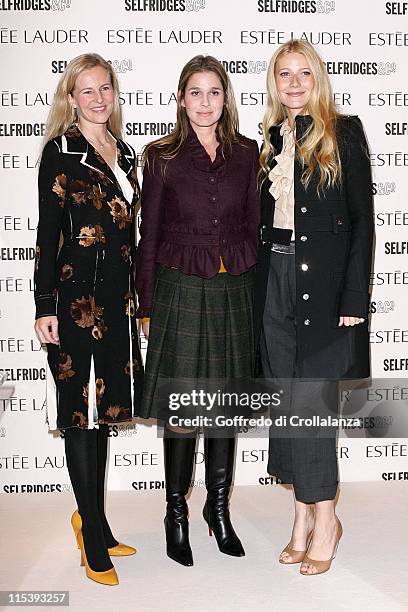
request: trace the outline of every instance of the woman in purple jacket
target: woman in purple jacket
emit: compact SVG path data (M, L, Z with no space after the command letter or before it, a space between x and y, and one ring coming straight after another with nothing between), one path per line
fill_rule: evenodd
M183 69L179 80L176 126L172 133L146 146L141 211L140 241L136 261L136 284L139 301L138 317L142 319L143 332L149 337L142 417L161 417L156 399L159 380L250 378L254 364L252 313L253 267L256 261L259 200L257 191L258 143L239 134L237 110L231 85L223 66L213 57L199 55L190 60ZM168 557L186 566L194 565L188 534L188 511L185 499L192 479L196 432L180 427L170 427L167 422L164 434L164 446L167 507L165 525ZM236 438L224 429L218 429L217 438L205 431L204 439L207 497L203 512L204 519L215 535L220 551L233 556L244 556L243 547L230 522L228 500L233 474Z

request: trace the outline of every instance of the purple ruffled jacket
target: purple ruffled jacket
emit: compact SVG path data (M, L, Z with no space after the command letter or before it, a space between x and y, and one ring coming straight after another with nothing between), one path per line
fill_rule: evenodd
M136 287L139 303L137 318L151 316L157 264L177 268L184 273L209 278L217 274L220 268L220 256L228 273L235 275L243 273L256 263L257 253L257 238L260 215L260 203L257 188L257 175L259 167L259 155L257 142L240 135L239 142L233 144L231 155L226 151L222 154L222 145L218 146L215 161L211 162L210 158L190 127L188 138L177 157L167 162L164 176L162 170L165 161L160 158L158 149L151 148L144 170L142 186L140 240L136 254Z

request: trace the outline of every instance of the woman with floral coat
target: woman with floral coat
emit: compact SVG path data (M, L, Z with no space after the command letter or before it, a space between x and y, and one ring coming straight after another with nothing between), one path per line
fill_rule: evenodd
M86 54L71 61L60 80L48 120L46 140L39 171L39 217L35 271L36 332L39 340L47 345L49 373L47 388L47 413L50 428L64 430L67 464L79 509L72 518L79 545L84 544L83 554L88 576L99 582L118 581L108 555L131 554L136 550L118 544L111 532L104 513L104 482L107 451L108 424L127 421L137 412L142 388L142 364L137 337L132 267L134 244L134 209L139 193L136 175L136 158L133 149L121 140L121 118L116 77L110 65L96 54Z

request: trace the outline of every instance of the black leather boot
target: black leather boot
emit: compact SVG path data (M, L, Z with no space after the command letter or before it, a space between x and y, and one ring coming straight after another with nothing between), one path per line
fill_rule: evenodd
M240 557L246 555L243 547L231 523L229 512L229 495L232 482L236 443L236 436L227 438L205 437L204 442L205 466L205 478L207 490L207 499L203 511L203 516L209 527L210 535L214 532L220 552L233 556Z
M173 560L185 566L193 566L193 558L189 540L188 508L185 498L188 492L192 478L196 438L193 434L177 434L165 431L163 440L164 446L164 455L167 509L164 521L166 534L167 554Z

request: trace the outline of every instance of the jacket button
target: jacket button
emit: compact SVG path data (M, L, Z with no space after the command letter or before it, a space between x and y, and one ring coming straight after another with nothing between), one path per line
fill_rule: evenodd
M227 242L227 240L226 239L222 239L222 241L221 241L224 246Z
M305 319L304 321L304 325L308 326L310 325L310 321L309 319Z
M304 263L305 264L301 264L301 267L302 271L306 271L310 268L309 267L308 265Z
M306 213L307 212L307 208L306 206L302 206L300 210L301 210L302 213Z
M307 236L303 235L300 237L300 239L303 243L304 242L308 240Z
M308 300L310 296L309 295L308 293L305 293L302 295L303 299L304 300Z
M214 225L218 225L219 221L219 219L217 218L216 218L212 219L213 226Z
M214 195L210 197L210 201L215 202L217 201L217 196Z
M209 179L209 183L214 184L216 181L215 177L211 176Z

